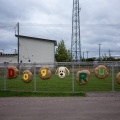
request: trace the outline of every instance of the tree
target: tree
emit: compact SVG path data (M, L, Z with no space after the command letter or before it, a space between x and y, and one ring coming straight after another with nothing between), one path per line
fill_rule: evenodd
M97 59L94 57L90 57L92 58L87 58L86 61L95 61Z
M71 61L71 55L70 50L67 50L65 45L64 40L61 40L59 44L58 42L58 48L56 50L55 57L57 62L67 62Z
M103 56L102 54L102 61L115 61L115 58L111 56L107 56L105 53Z

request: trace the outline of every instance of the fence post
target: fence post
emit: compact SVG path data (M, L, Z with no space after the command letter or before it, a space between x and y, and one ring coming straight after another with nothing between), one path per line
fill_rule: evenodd
M109 71L111 77L112 75L112 64L109 65Z
M6 90L6 81L7 71L7 67L5 63L4 64L4 90Z
M36 63L34 63L34 92L36 92Z
M114 90L114 64L112 64L112 92L116 92Z
M74 93L74 63L72 61L72 93Z

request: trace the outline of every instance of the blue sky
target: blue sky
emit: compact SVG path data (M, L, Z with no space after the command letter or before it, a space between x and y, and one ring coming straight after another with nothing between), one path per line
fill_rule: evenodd
M22 35L42 38L55 40L59 43L62 38L65 42L67 49L71 49L71 44L72 22L72 10L73 0L19 0L0 0L0 53L1 51L2 53L4 48L4 53L14 53L15 49L17 49L17 39L15 36L15 31L17 30L15 27L18 22L20 23L20 34ZM101 45L101 55L105 55L104 54L108 55L109 53L109 48L111 52L111 55L119 55L120 51L120 41L119 43L120 37L120 9L119 4L120 6L120 0L79 0L80 5L81 9L80 15L81 31L81 47L82 53L85 52L84 56L87 57L87 55L86 51L89 51L88 57L97 56L98 56L99 52L99 42Z

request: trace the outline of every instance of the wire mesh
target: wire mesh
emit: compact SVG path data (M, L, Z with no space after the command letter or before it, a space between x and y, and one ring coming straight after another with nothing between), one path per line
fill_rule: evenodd
M119 85L116 81L116 76L120 69L119 63L113 62L57 62L53 63L24 63L16 64L18 63L10 64L11 63L4 64L0 64L0 90L4 90L21 91L26 91L43 92L47 92L47 93L51 92L56 93L54 92L65 93L85 92L100 91L108 91L112 92L116 91L120 91L120 83ZM87 84L85 85L79 85L76 80L76 72L82 70L89 70L90 72L90 79L89 79ZM95 76L94 72L95 68L99 65L103 65L106 66L109 73L108 77L104 79L99 79ZM44 80L40 78L39 73L40 68L44 66L48 66L49 67L52 74L50 78L51 79ZM8 67L10 66L15 66L17 67L19 71L19 75L14 79L9 79L7 78L8 72ZM65 75L65 77L63 78L61 78L56 74L55 73L58 67L62 67L60 66L67 67L70 73L70 75ZM29 83L27 83L23 82L22 77L24 69L25 70L30 70L33 76L32 81Z

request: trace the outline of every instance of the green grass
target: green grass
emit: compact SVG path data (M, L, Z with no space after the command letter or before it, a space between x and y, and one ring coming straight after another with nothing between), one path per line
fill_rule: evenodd
M4 80L3 76L0 76L0 90L1 88L0 94L1 98L3 96L9 96L9 94L13 96L83 96L81 95L85 96L85 94L83 93L90 92L101 91L103 92L108 91L112 91L112 79L110 75L107 78L103 79L99 79L95 77L94 73L91 73L91 76L88 82L88 84L84 85L78 85L75 79L74 81L74 85L72 85L72 74L62 79L58 77L59 76L53 74L49 80L43 80L39 78L38 73L36 76L36 88L34 84L34 79L29 83L25 83L21 80L21 76L15 79L6 79L6 81L5 83ZM120 85L118 84L117 83L115 79L114 84L114 91L120 91ZM73 93L74 91L74 95ZM6 86L5 84L6 83Z

